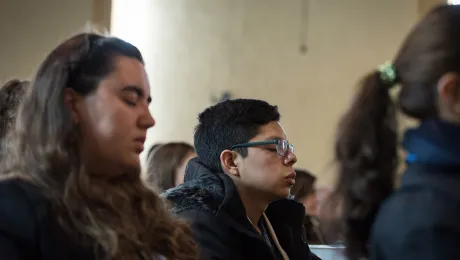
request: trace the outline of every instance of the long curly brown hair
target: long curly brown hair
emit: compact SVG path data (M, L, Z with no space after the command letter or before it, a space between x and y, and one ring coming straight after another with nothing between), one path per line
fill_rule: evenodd
M81 154L82 137L71 118L70 111L64 104L64 89L70 88L84 96L95 90L102 79L112 72L114 59L118 56L124 56L136 59L143 63L143 58L136 47L120 39L91 33L83 33L66 40L51 52L42 63L18 113L13 145L6 161L6 171L21 174L41 188L51 203L58 222L76 242L95 249L97 255L109 259L155 259L159 254L169 259L189 260L198 258L198 251L190 230L186 223L169 215L164 202L157 194L145 186L140 177L140 166L137 174L126 174L110 179L91 174L86 170Z

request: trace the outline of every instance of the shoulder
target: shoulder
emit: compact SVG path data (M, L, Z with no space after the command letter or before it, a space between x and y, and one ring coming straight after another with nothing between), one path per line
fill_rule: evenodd
M26 180L14 177L15 178L7 178L0 180L0 230L7 235L19 240L33 240L35 236L37 217L37 208L43 199L40 195L40 189Z
M181 218L189 222L192 228L199 232L203 231L211 233L216 233L216 235L225 233L223 228L227 225L222 225L221 221L217 215L210 211L202 208L194 209L185 210L178 214Z
M189 222L194 237L200 246L201 259L233 259L232 256L235 250L236 250L234 238L229 230L227 225L223 224L217 215L210 211L202 208L200 209L191 209L182 211L179 216Z
M220 206L224 199L224 188L220 179L211 175L210 177L206 177L192 180L184 183L163 193L162 196L171 203L173 213L178 215L190 214L186 212L198 212L201 214L208 212L216 214Z
M439 247L435 251L445 247L442 245L437 245L433 239L437 239L447 245L450 241L456 244L460 243L460 224L457 219L460 214L459 205L452 205L452 202L448 202L445 197L432 190L426 189L415 190L401 189L391 196L382 206L377 216L372 233L372 243L375 248L379 248L383 251L393 251L407 254L411 254L433 249Z
M446 225L460 225L456 219L456 217L460 212L460 201L452 203L453 201L448 199L442 194L430 189L404 189L404 188L397 191L386 200L379 211L377 218L377 221L383 224L389 224L397 222L402 224L406 223L405 227L409 227L412 225L418 225L438 223L442 223Z
M19 177L2 177L0 180L0 208L3 209L4 207L11 206L16 208L25 209L29 206L34 206L36 202L40 201L45 200L40 188L27 179Z
M193 231L196 237L199 241L211 239L212 240L225 240L228 236L229 232L228 228L218 216L215 212L208 209L204 207L198 207L196 208L191 208L182 210L178 213L176 215L188 222Z

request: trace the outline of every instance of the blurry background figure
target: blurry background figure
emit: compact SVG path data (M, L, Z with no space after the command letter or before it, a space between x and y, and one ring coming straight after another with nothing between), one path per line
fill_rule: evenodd
M21 81L17 79L13 79L5 83L0 89L0 160L2 157L2 152L6 143L6 137L8 133L13 126L16 118L17 112L18 107L24 95L25 91L29 84L29 81Z
M147 183L155 186L161 192L183 183L185 170L187 164L190 159L196 156L193 146L187 143L181 142L172 142L170 143L153 145L149 152L147 159L147 170L144 177Z
M327 198L328 198L332 191L332 188L328 186L322 186L315 189L317 205L317 216L318 216L322 215L319 213L321 212L323 207L326 202Z
M295 199L303 204L304 204L306 213L304 224L306 234L308 240L308 244L324 244L325 242L321 231L319 222L317 218L318 214L318 203L317 192L315 188L316 177L309 172L305 170L301 169L296 169L296 180L295 184L291 189L291 194L294 195Z
M163 145L160 143L155 143L157 144L153 144L150 148L147 155L147 158L149 158L152 153L158 146Z

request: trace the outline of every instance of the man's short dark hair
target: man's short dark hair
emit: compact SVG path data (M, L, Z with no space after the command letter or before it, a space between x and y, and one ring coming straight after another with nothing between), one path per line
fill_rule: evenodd
M234 145L247 142L258 134L260 127L274 121L280 121L280 116L277 106L273 106L262 100L246 99L233 99L224 101L208 108L201 113L198 118L199 122L195 130L194 139L195 150L200 161L214 171L221 171L220 155L223 150L229 149ZM247 156L247 149L243 148L238 150L243 156Z
M19 105L22 100L25 93L26 88L30 83L27 81L22 81L15 79L9 81L0 88L0 141L4 138L7 133L12 126L16 117Z

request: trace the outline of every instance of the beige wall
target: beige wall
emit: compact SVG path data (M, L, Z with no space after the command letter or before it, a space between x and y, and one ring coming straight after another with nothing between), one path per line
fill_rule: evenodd
M425 14L435 5L444 4L448 3L448 0L419 0L419 14L423 16Z
M32 78L38 65L43 59L59 42L73 34L82 30L92 20L103 26L109 25L109 20L110 6L107 8L107 0L1 0L0 9L0 34L2 38L0 50L0 83L5 81L12 77L27 78Z
M197 114L207 106L212 105L211 97L225 90L229 90L237 97L247 97L264 99L280 106L282 121L290 139L296 146L299 159L298 165L310 169L320 176L320 182L329 183L334 175L328 173L328 165L331 159L333 136L337 120L349 101L357 79L380 63L392 58L403 37L419 16L419 2L415 0L349 0L345 1L329 0L311 0L308 17L308 51L305 56L299 52L299 36L301 28L300 10L303 0L149 0L139 1L135 7L121 4L122 0L113 0L112 32L138 45L145 56L152 89L153 100L152 111L157 120L157 126L149 132L148 142L179 140L191 141Z

